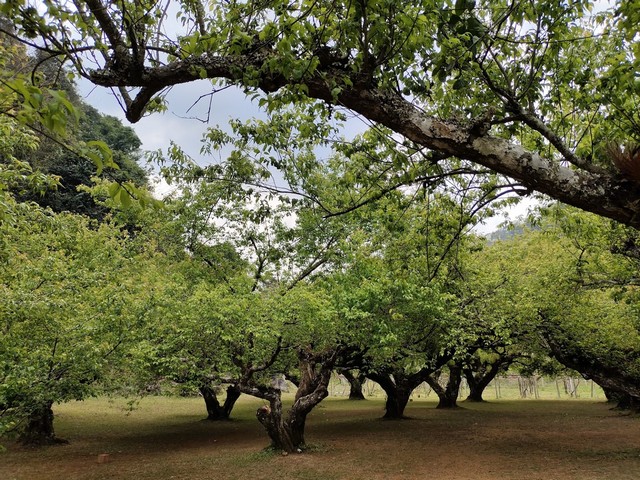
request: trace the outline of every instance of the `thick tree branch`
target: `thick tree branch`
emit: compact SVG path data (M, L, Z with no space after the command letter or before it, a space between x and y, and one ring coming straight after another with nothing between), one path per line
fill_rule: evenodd
M110 44L115 50L115 54L118 56L127 55L126 48L118 27L113 21L105 5L99 0L85 0L85 2L106 36Z
M616 220L640 229L640 186L617 175L564 167L552 158L546 158L519 145L501 138L477 134L471 126L452 121L444 121L427 115L399 94L359 83L359 78L351 79L352 87L344 86L336 98L335 84L344 85L345 69L328 66L304 81L310 97L341 105L389 128L417 144L442 153L471 161L518 180L525 186L566 203ZM139 120L147 103L155 93L168 86L193 81L200 78L199 70L204 70L209 78L221 78L242 82L245 69L251 67L259 70L263 64L273 53L267 49L246 55L224 56L203 55L173 62L168 65L140 70L133 68L125 72L106 69L91 72L90 77L94 83L104 86L136 86L143 87L127 111L128 120L135 122ZM263 73L255 85L267 92L273 92L294 82L278 74Z
M567 146L560 137L547 126L539 117L532 113L526 111L519 105L512 105L512 110L517 114L518 118L531 128L545 137L558 151L568 162L591 173L602 174L606 173L605 169L587 161L575 155Z

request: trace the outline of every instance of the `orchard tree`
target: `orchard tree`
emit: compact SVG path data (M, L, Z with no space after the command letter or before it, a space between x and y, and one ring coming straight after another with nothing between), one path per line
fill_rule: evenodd
M357 369L342 368L337 370L337 373L345 378L349 384L349 393L348 400L364 400L366 399L363 393L363 387L366 380L366 375L362 372Z
M53 403L86 398L93 393L98 383L106 379L106 372L115 365L134 340L134 335L153 309L155 288L149 278L159 278L159 271L150 272L150 258L144 253L127 247L127 241L119 229L110 224L90 225L85 217L69 214L54 214L49 210L23 205L14 215L11 222L2 222L1 267L2 286L0 293L2 297L0 347L0 418L3 433L16 432L22 442L30 444L46 444L58 441L53 430Z
M484 402L483 393L486 388L499 374L506 373L510 365L513 363L515 355L499 351L496 347L491 350L479 350L463 362L462 372L469 388L469 393L465 401L476 402Z
M402 5L378 0L350 2L324 1L223 3L186 0L151 2L102 1L46 2L5 2L1 11L17 29L16 36L33 47L71 62L78 75L117 92L128 119L134 123L147 113L163 109L163 93L172 86L205 78L213 79L215 93L221 85L238 85L269 109L310 99L347 109L392 131L425 168L449 172L460 162L488 168L531 190L542 192L561 201L638 228L639 224L638 152L633 142L639 140L638 97L637 1L618 0L611 11L598 11L589 0L569 4L554 2L437 1L427 0Z
M33 203L17 201L14 194L44 192L58 184L56 179L33 169L22 158L37 148L40 139L26 124L26 119L45 118L50 115L55 125L55 112L61 113L59 126L65 127L66 117L58 108L68 104L62 96L59 101L42 104L40 112L34 112L33 105L19 104L13 87L24 87L23 79L19 76L0 86L2 105L10 115L0 115L0 252L1 301L0 318L2 329L0 336L0 434L15 433L26 444L46 444L58 441L54 433L52 404L86 397L93 393L98 383L107 389L106 374L128 346L134 332L145 319L153 304L152 282L145 280L161 278L158 272L144 276L154 264L147 250L131 243L115 223L95 225L86 218L70 214L56 214ZM0 56L2 62L12 56Z
M540 310L541 330L554 357L568 367L595 381L618 400L622 407L638 409L640 398L638 388L638 370L640 329L637 320L638 296L636 291L638 260L636 246L636 231L588 214L556 205L549 209L545 218L554 228L547 227L550 235L557 235L558 243L565 242L572 261L571 282L556 303L549 304Z
M445 300L435 285L423 286L415 282L416 277L397 277L396 272L386 269L382 260L374 255L368 258L361 257L358 261L349 267L349 271L333 275L330 280L337 311L347 326L341 341L346 345L344 364L355 366L368 378L378 383L387 395L384 418L391 419L403 418L406 405L413 390L425 380L425 374L438 368L438 352L442 346L440 342L445 316Z
M546 255L551 246L544 242L527 241L534 233L518 225L514 227L512 235L505 235L505 240L489 242L485 239L476 242L465 263L462 271L463 281L458 283L459 313L459 324L449 332L459 351L459 363L470 390L467 401L483 401L482 392L496 376L506 371L513 362L522 362L532 357L547 356L546 351L540 347L538 339L536 305L532 298L536 293L533 283L540 258L554 258ZM538 251L542 257L534 255Z
M551 355L561 363L598 383L628 406L635 406L638 400L637 379L638 340L636 283L637 275L637 259L635 251L636 230L584 212L554 204L544 211L535 230L525 228L521 234L495 243L480 251L471 277L480 296L469 305L482 314L469 325L486 326L494 331L504 353L508 355L515 351L526 356L516 359L528 372L535 368L546 368L546 356ZM486 340L490 335L481 335Z
M224 283L215 288L205 282L198 285L179 309L172 314L173 308L167 309L169 321L159 322L160 334L157 342L148 342L144 349L151 349L149 357L158 363L165 363L170 370L176 372L189 370L202 376L207 374L217 379L225 378L241 392L268 401L256 413L258 419L265 428L274 449L287 452L302 451L306 445L304 433L307 416L318 403L328 395L328 384L339 354L339 324L328 296L321 288L301 283L288 290L277 286L251 291L251 276L246 276L243 282L237 281L233 292ZM281 388L273 378L292 371L297 380L297 389L293 404L287 408L283 405ZM162 357L163 352L174 350L171 356ZM177 350L172 344L183 344L184 348Z
M287 452L300 452L307 446L304 435L307 415L328 395L328 384L342 350L340 336L343 329L328 295L316 285L307 286L301 283L283 295L276 292L264 292L267 302L261 306L270 309L262 312L264 335L272 338L268 356L256 349L256 329L250 330L248 339L233 355L234 362L240 369L239 387L242 392L268 401L270 405L258 408L257 417L265 428L272 442L273 448ZM297 364L297 388L293 403L285 414L283 410L280 387L265 384L264 374L276 366L275 373L283 373L282 364L284 355L291 355ZM284 359L285 369L292 361Z
M167 180L178 186L175 198L165 200L166 207L152 223L143 229L141 235L161 233L163 248L172 251L175 259L183 265L185 282L192 286L173 296L177 305L167 315L175 318L170 328L163 322L150 335L158 341L149 352L147 365L159 376L198 390L203 395L210 420L228 419L234 404L240 393L239 376L227 368L232 357L229 348L221 346L223 338L218 330L208 325L207 309L200 306L199 296L191 296L191 290L219 292L226 291L229 298L261 297L263 291L280 290L283 297L300 282L309 279L332 258L336 241L333 233L312 213L306 211L302 203L289 202L262 190L253 191L245 184L248 173L254 174L254 165L233 155L219 166L220 177L214 178L185 175L194 167L190 159L182 158L182 162L173 162L163 170ZM214 386L229 383L224 404L219 401ZM281 372L297 376L297 359L290 362L293 372L281 365ZM245 176L239 174L244 168Z
M442 184L432 192L427 188L392 194L375 204L370 204L357 210L357 220L351 220L360 227L349 235L351 248L346 255L348 268L333 275L335 293L341 314L345 316L352 330L361 334L361 340L355 339L354 347L360 357L355 364L369 378L379 383L387 395L385 418L402 418L412 391L424 381L436 382L443 368L455 373L461 369L452 361L466 339L453 339L461 330L458 318L458 283L463 280L460 275L466 252L474 243L469 231L471 226L482 219L482 207L486 192L477 192L468 182ZM459 387L459 375L448 375L452 381L449 389L436 388L440 398L440 408L455 406L456 394L451 393Z

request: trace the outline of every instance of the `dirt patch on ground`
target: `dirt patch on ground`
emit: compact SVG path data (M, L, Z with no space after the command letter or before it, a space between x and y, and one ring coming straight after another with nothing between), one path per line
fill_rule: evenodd
M564 479L640 479L640 419L611 411L607 404L584 401L516 401L469 404L452 411L436 410L434 402L414 401L407 410L408 420L382 421L382 401L328 400L314 411L308 421L307 440L312 446L310 451L300 455L281 456L263 452L268 439L252 414L259 403L245 398L234 413L237 420L229 422L200 422L202 406L199 399L146 399L140 409L127 416L117 408L105 408L101 400L58 407L58 433L71 441L70 445L34 450L8 444L8 451L0 455L0 478L8 480L69 479L275 479L474 479ZM98 464L97 457L109 453L109 463Z

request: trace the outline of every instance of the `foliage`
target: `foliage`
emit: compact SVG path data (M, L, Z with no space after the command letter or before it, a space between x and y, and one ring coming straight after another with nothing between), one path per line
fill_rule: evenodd
M16 37L31 46L38 37L42 52L71 61L76 73L103 87L115 87L131 122L163 108L165 90L175 85L208 77L220 85L238 84L270 114L286 117L289 104L311 106L306 113L317 111L321 123L308 114L298 129L302 134L323 131L335 108L348 108L380 127L379 132L398 141L414 165L399 161L386 170L395 181L413 181L417 174L431 176L439 169L446 174L459 174L461 170L493 170L483 182L486 187L496 183L522 192L534 190L636 227L637 201L633 183L616 167L607 151L610 144L625 145L638 137L638 53L633 0L620 0L608 11L587 0L564 4L550 1L532 2L426 0L401 6L386 0L371 0L353 3L330 0L308 2L250 1L241 4L214 2L208 10L198 1L178 0L164 4L114 2L106 9L93 0L81 4L48 1L41 5L31 2L6 2L1 11L16 25ZM173 31L164 34L168 14L178 12ZM312 104L314 100L329 104L329 108ZM265 135L259 130L247 132L251 136Z
M554 367L543 360L550 351L559 361L608 388L636 396L635 385L638 370L639 334L637 319L637 298L635 285L636 261L633 255L634 231L589 214L553 204L540 219L541 228L505 241L496 242L482 252L476 272L487 271L477 278L485 286L487 294L481 295L471 305L483 313L481 322L502 339L503 344L529 355L528 369ZM626 242L628 249L621 249ZM485 333L482 338L491 338Z
M151 278L146 278L148 264L146 252L128 248L126 240L119 229L109 224L89 225L87 219L69 214L57 214L34 207L19 210L11 222L2 223L1 275L2 280L2 333L0 337L1 361L0 404L2 408L3 431L16 429L19 433L31 414L43 405L84 398L92 393L96 383L102 379L107 366L127 349L152 308L154 295Z
M457 272L470 240L463 221L457 216L457 205L444 195L436 194L421 203L414 197L399 194L393 197L359 210L350 221L356 226L346 240L345 257L349 263L329 277L328 281L338 309L346 324L342 339L364 358L355 365L369 372L381 371L390 367L409 374L425 369L431 371L440 368L458 322L456 314L456 290L459 279Z
M26 158L33 168L59 178L60 184L57 189L44 192L40 194L21 194L21 200L30 200L58 212L69 211L86 215L96 219L103 219L109 211L93 198L88 188L94 185L97 166L88 158L66 149L45 137L41 139L39 148ZM118 168L104 170L102 177L116 185L131 184L136 192L147 186L147 175L137 162L140 141L130 127L124 127L117 118L102 115L81 100L73 101L74 108L80 113L79 125L73 128L75 137L81 142L101 141L109 149ZM111 198L117 198L116 192ZM122 199L123 204L128 199Z
M147 179L146 174L136 163L140 142L130 127L125 127L114 117L103 116L79 98L72 82L65 75L67 71L62 64L45 55L30 57L23 45L16 41L13 29L2 17L0 76L2 142L0 160L3 170L14 168L12 157L9 153L20 142L23 146L15 154L40 176L50 178L47 189L41 181L37 188L24 188L20 185L11 185L20 201L33 201L58 211L72 211L86 214L94 218L103 218L106 213L104 208L96 204L86 189L93 184L92 177L107 168L107 177L121 187L112 196L128 207L133 197L143 203L148 202L150 195L145 189ZM32 137L29 146L20 137L25 135Z
M403 5L387 0L344 2L332 0L213 2L207 11L199 1L155 2L46 2L5 2L0 9L7 18L0 53L0 195L3 315L1 406L10 422L26 419L38 405L88 396L99 379L108 385L119 372L125 383L147 384L159 377L197 387L212 380L230 380L281 409L280 393L271 384L273 374L293 373L297 364L304 382L289 417L303 426L305 416L326 393L327 371L346 350L370 371L387 369L399 374L438 370L448 361L451 373L463 362L491 362L498 356L527 355L530 369L545 363L550 349L558 359L592 358L583 372L624 370L634 379L638 372L637 278L638 236L627 228L559 207L541 221L542 228L486 247L469 230L501 204L515 202L506 194L539 191L638 228L639 194L633 175L619 169L609 156L611 144L633 164L638 133L638 38L634 28L636 0L620 0L611 11L594 11L592 2L421 1ZM206 167L197 166L177 145L155 156L166 179L178 187L164 211L147 212L131 204L133 198L152 203L134 159L139 143L131 129L78 102L70 78L58 79L60 73L82 76L101 86L115 87L131 122L162 108L164 89L201 78L240 86L267 112L266 120L231 121L231 134L216 126L207 132L202 154L231 153ZM103 226L16 201L10 192L65 211L86 193L91 163L100 171L107 166L115 183L96 182L103 206L120 207ZM348 116L347 108L373 124L351 140L338 135ZM166 36L164 24L174 4L178 23ZM66 189L43 199L34 196L55 183ZM86 203L81 210L100 218L105 210ZM71 61L73 74L48 57ZM30 63L23 44L40 51ZM125 224L134 235L129 237L115 225ZM28 62L33 78L19 68Z

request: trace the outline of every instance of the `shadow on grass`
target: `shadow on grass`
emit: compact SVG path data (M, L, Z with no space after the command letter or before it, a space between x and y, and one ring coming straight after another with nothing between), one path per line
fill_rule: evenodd
M605 478L640 479L640 430L635 419L610 412L607 405L581 401L514 401L465 404L463 409L437 410L434 402L414 401L408 408L406 421L380 421L384 412L382 400L359 402L329 400L311 414L307 424L306 438L312 447L303 454L282 455L265 449L270 440L254 416L256 404L248 401L239 404L230 422L203 421L199 399L185 400L161 398L143 402L140 409L127 416L98 400L59 407L59 434L73 442L68 446L34 451L11 447L0 459L0 478L37 480L68 479L203 479L345 479L380 480L384 479L453 478L464 480L547 478L591 480ZM111 455L111 463L98 465L95 458L104 452Z

